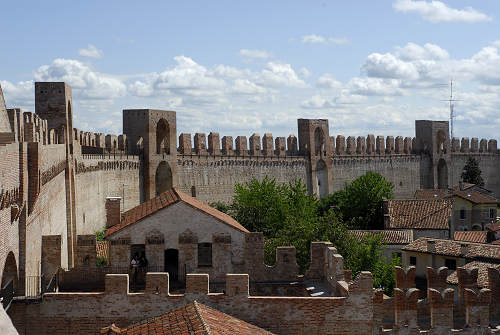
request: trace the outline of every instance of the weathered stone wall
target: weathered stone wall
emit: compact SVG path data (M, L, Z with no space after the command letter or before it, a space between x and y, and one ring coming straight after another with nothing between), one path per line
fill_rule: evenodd
M373 156L334 156L333 161L333 180L334 184L333 189L335 191L342 189L346 183L353 180L369 171L378 172L388 180L394 184L394 194L395 198L413 198L416 190L420 188L420 166L421 160L420 156L410 154L406 155L395 155Z
M245 183L255 178L262 181L266 176L270 178L274 178L279 183L287 183L299 179L305 184L307 179L305 158L301 157L263 157L241 156L208 156L186 155L178 155L178 188L182 191L191 195L195 195L197 199L209 203L219 201L226 202L230 202L234 194L234 186L238 183Z
M138 156L126 155L83 155L75 158L76 172L76 190L77 196L76 200L77 216L77 234L94 234L95 232L104 228L106 222L105 201L106 197L115 196L123 197L121 204L122 210L127 210L140 204L141 180L141 164ZM125 202L125 208L122 207Z
M475 158L479 163L483 178L485 182L485 188L494 192L496 197L500 197L500 154L496 153L479 153L470 152L466 153L454 153L451 160L452 168L450 172L453 181L453 185L457 185L460 179L465 165L469 157Z

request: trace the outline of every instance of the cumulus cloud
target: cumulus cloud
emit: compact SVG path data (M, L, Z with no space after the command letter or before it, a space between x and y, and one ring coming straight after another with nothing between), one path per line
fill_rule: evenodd
M239 52L240 55L244 57L251 58L266 59L270 57L271 56L268 52L264 50L248 49L241 49Z
M94 46L89 44L87 48L80 49L79 51L79 55L84 57L95 58L102 58L103 56L103 52Z
M256 75L256 81L263 86L276 87L296 87L298 88L305 87L308 85L301 79L300 79L290 64L281 63L275 62L268 62L265 67L261 72Z
M302 101L301 106L302 108L311 109L320 109L332 107L335 105L333 101L327 98L325 98L319 95L314 95L309 99Z
M430 1L396 0L393 4L393 8L397 11L405 13L415 13L420 15L423 19L433 23L446 22L463 22L468 23L488 21L493 20L489 16L470 7L467 7L463 9L458 9L452 8L440 1Z
M336 89L342 87L342 83L334 78L332 75L327 73L323 75L317 80L316 85L317 87L331 89Z
M348 43L350 41L346 38L342 38L326 37L319 35L313 34L309 34L311 35L306 35L301 37L301 43L318 44L334 44L339 45Z
M415 79L419 79L419 74L415 64L398 59L395 55L388 53L384 54L374 53L368 56L362 69L369 77L392 78Z
M403 95L403 90L399 87L401 82L395 79L377 78L369 78L354 77L348 82L347 86L350 92L354 94L366 96L380 96Z
M121 80L95 71L80 61L68 59L56 59L49 65L44 65L38 68L34 73L34 77L35 81L62 81L66 82L74 88L75 93L90 99L111 99L124 96L126 92L126 86Z
M21 81L17 83L12 83L8 81L2 80L0 83L3 91L6 104L9 109L10 106L15 107L22 107L31 106L34 102L34 82L31 80L25 81Z

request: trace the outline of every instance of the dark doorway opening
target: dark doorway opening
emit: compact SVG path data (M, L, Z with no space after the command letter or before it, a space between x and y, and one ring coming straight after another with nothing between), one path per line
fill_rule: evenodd
M178 257L179 253L177 249L166 249L165 252L164 256L165 268L165 272L168 272L170 281L178 281Z

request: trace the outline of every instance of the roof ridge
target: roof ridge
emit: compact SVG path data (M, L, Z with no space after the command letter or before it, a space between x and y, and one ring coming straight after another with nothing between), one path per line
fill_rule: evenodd
M202 313L197 301L195 299L193 303L197 315L199 318L205 331L206 331L206 335L212 335L209 327L202 315Z

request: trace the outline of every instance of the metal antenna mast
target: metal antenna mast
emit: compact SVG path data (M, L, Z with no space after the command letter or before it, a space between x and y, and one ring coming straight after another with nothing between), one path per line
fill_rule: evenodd
M453 102L460 101L462 100L460 100L454 99L453 94L453 79L451 79L450 82L450 95L449 99L443 100L441 101L446 101L449 103L450 117L450 136L452 140L454 136L454 120L455 116L454 111L454 106Z

